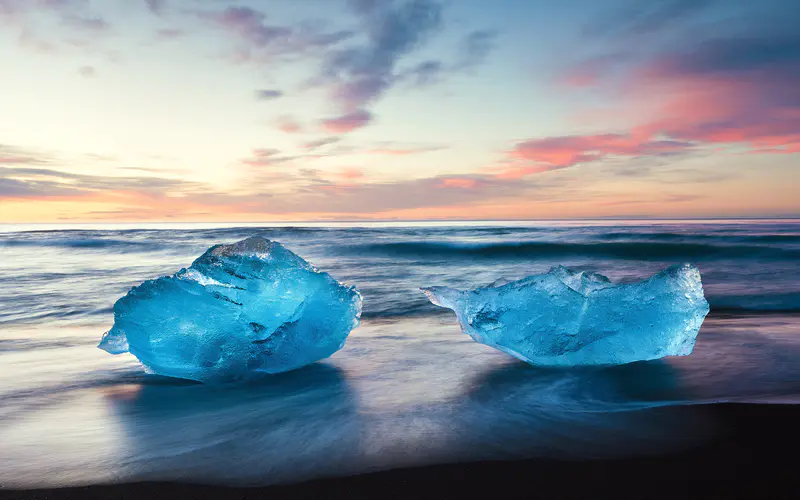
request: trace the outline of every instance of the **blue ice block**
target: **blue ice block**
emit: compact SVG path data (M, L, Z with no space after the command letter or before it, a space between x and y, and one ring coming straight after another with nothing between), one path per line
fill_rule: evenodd
M692 352L698 332L710 307L704 296L700 273L695 266L684 264L670 267L646 280L630 284L614 284L606 277L598 274L573 271L561 266L552 269L548 272L501 285L462 291L445 287L422 288L432 303L455 311L462 330L476 341L501 350L533 365L550 366L615 365L676 355L688 355Z
M114 354L131 352L151 373L206 382L229 382L292 370L325 358L342 348L348 335L359 323L362 301L356 288L342 285L328 274L317 270L307 262L278 243L259 237L252 237L234 244L213 246L186 269L182 269L172 276L149 280L132 289L114 304L114 326L103 337L98 347Z

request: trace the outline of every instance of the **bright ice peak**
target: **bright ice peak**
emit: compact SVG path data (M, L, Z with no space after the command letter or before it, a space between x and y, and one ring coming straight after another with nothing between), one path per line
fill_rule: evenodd
M614 284L606 277L598 274L573 271L561 266L552 269L548 272L498 286L492 285L470 291L462 291L444 287L422 288L432 303L455 311L462 330L478 342L494 347L531 364L546 366L613 365L691 353L700 327L709 310L709 305L704 297L700 274L697 268L689 264L672 266L646 280L630 284Z
M114 304L114 326L103 337L98 347L114 354L130 352L150 371L162 375L206 382L228 382L295 369L327 357L342 348L350 331L358 326L361 312L361 297L356 288L342 285L326 273L320 272L304 260L278 243L259 237L253 237L230 245L217 245L210 248L187 269L182 269L172 276L149 280L132 289Z

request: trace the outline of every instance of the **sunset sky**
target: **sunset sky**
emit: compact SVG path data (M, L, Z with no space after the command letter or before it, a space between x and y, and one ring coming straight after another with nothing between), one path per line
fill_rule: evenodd
M241 0L0 0L0 222L163 221L278 221L388 219L522 219L531 218L800 216L800 2L796 0L444 0Z

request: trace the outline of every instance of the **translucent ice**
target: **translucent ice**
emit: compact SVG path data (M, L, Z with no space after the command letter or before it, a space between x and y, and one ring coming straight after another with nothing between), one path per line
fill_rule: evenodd
M149 280L132 289L114 304L114 326L103 337L98 347L114 354L130 352L150 371L162 375L208 382L221 382L247 379L257 375L292 370L327 357L342 348L350 331L358 326L361 312L361 296L355 288L342 285L326 273L318 271L307 262L278 243L259 237L252 237L234 244L212 246L187 269L182 269L172 276Z
M444 287L431 287L422 290L434 304L454 310L463 331L478 342L494 347L531 364L547 366L612 365L660 358L664 356L690 354L702 323L709 310L709 305L704 297L700 273L694 266L684 264L670 267L646 280L630 284L613 284L605 276L586 272L576 272L560 266L548 272L498 286L493 285L470 291L462 291Z

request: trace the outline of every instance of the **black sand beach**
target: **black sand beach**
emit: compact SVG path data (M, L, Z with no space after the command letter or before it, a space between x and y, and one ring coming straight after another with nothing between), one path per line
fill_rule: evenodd
M796 457L800 444L800 406L760 404L717 404L706 406L712 413L717 437L705 445L676 454L633 459L582 461L522 460L442 465L385 471L349 477L323 479L297 484L255 488L233 488L167 483L140 483L22 491L0 490L0 499L147 499L156 498L201 499L224 498L230 499L393 498L436 499L493 498L797 498L800 493L800 477L798 473Z

